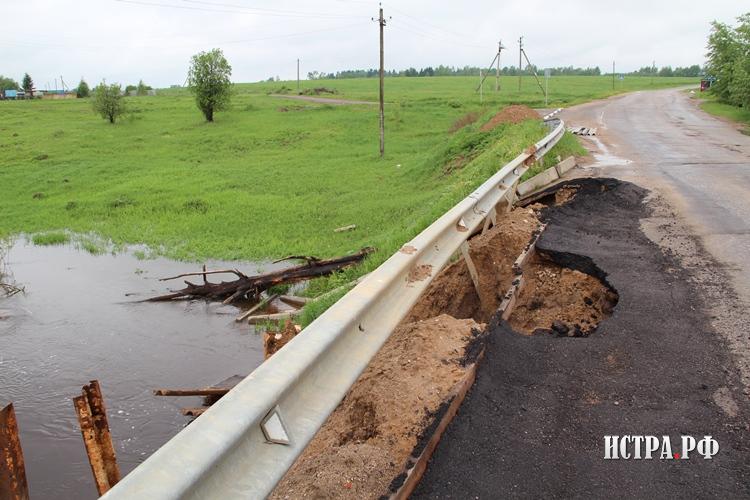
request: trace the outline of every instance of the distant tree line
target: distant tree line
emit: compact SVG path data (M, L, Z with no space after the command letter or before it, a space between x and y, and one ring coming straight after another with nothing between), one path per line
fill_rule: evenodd
M398 76L403 77L462 76L478 76L480 69L487 72L487 68L482 68L475 66L465 66L461 67L440 65L436 67L429 66L419 69L412 67L401 70L385 70L385 76L394 77ZM344 70L333 73L314 71L308 73L308 80L329 79L372 78L378 77L379 69L372 68L370 69ZM576 68L572 66L565 67L551 68L551 75L601 75L599 67L587 68ZM518 76L518 68L514 66L501 67L501 74L507 76ZM524 69L524 73L528 73L532 69L539 72L537 66L530 66Z
M665 66L661 68L658 68L654 66L649 66L641 67L639 70L629 73L635 76L649 76L672 77L698 77L702 75L703 71L699 65L691 65L693 66L671 68L671 66Z
M709 38L706 71L707 75L716 79L710 90L717 95L721 101L746 108L750 107L750 12L737 18L738 23L736 28L714 20Z
M436 67L429 66L419 69L412 67L401 70L385 70L385 76L416 77L449 76L478 76L480 69L485 72L489 69L491 75L495 73L495 69L482 68L475 66L465 66L461 67L440 65ZM643 67L629 74L636 76L689 77L699 77L702 72L700 65L674 68L667 66L661 68ZM376 78L379 74L378 69L373 68L369 69L346 70L334 72L311 71L307 75L309 80L329 79ZM603 74L599 67L583 67L566 66L549 68L551 76L599 76ZM501 74L505 76L518 76L519 70L517 66L506 66L501 69ZM541 75L545 70L535 65L529 65L522 70L525 75L533 71ZM272 77L269 81L273 81Z

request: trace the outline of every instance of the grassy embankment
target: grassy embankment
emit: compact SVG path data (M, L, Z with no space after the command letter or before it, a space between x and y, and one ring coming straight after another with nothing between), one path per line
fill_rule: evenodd
M109 239L116 245L142 243L160 254L189 261L208 258L259 260L297 254L325 257L347 253L369 244L379 251L359 273L371 269L531 143L545 135L545 128L534 120L482 132L479 127L502 106L514 102L540 107L544 99L532 80L525 78L523 93L516 92L517 79L509 77L502 80L503 92L495 94L488 79L484 103L480 105L473 78L387 78L386 158L378 158L377 110L375 106L335 106L271 98L266 94L292 82L238 84L231 110L218 114L215 124L205 123L185 90L167 91L156 97L129 98L130 115L113 127L93 114L87 100L0 102L0 237L18 233L50 233L34 238L38 244L63 243L72 238L88 250L96 253L98 237ZM561 77L550 80L551 108L612 95L611 81L605 77ZM377 99L377 79L303 82L303 88L326 87L337 90L336 98ZM617 92L680 85L693 80L630 78L618 83ZM576 139L568 136L551 156L580 152ZM311 286L312 293L351 279L352 272ZM454 132L449 131L458 120L473 112L478 120ZM356 223L354 232L333 233L333 228Z
M716 116L722 117L744 125L740 132L750 136L750 109L747 109L729 104L719 102L715 96L709 92L696 94L696 98L701 99L701 108L705 111Z

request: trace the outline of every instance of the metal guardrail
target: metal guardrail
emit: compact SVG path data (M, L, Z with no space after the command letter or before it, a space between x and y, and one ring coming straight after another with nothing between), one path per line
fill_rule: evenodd
M559 121L547 136L510 162L381 265L288 344L204 413L129 474L103 497L108 500L142 498L151 500L186 498L263 498L268 495L339 403L379 349L433 279L470 235L474 233L502 200L514 201L515 187L529 160L541 158L564 135L564 123ZM430 276L420 281L414 277L428 270Z

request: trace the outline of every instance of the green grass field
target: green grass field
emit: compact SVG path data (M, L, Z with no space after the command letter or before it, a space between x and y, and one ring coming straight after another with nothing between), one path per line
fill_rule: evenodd
M296 87L294 81L237 85L231 109L218 114L214 123L205 123L186 90L167 90L157 97L128 98L129 116L113 126L93 114L88 100L0 102L0 237L20 233L51 232L37 239L40 244L67 241L63 231L108 238L116 245L143 243L155 253L189 261L209 258L259 260L297 254L331 257L370 245L380 250L368 266L375 266L546 131L540 123L531 121L481 132L478 127L508 102L542 107L544 98L531 78L524 78L523 92L518 94L516 78L502 78L502 93L493 93L494 79L488 79L483 104L474 90L478 79L458 77L435 78L390 78L386 80L386 158L378 157L378 118L376 106L336 106L278 99L265 95L282 87ZM573 104L613 94L608 77L557 77L550 80L551 107ZM377 99L377 79L303 81L303 88L324 87L336 90L335 98ZM626 78L614 92L696 83L692 79ZM553 156L581 152L575 139L567 136ZM453 134L448 130L458 120L472 111L480 118ZM354 232L333 233L334 228L356 223Z

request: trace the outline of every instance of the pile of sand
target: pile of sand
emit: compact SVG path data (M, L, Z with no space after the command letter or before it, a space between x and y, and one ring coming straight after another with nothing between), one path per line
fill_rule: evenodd
M529 107L522 105L511 105L502 109L480 128L483 131L488 131L503 123L517 123L531 119L540 119L539 114Z

